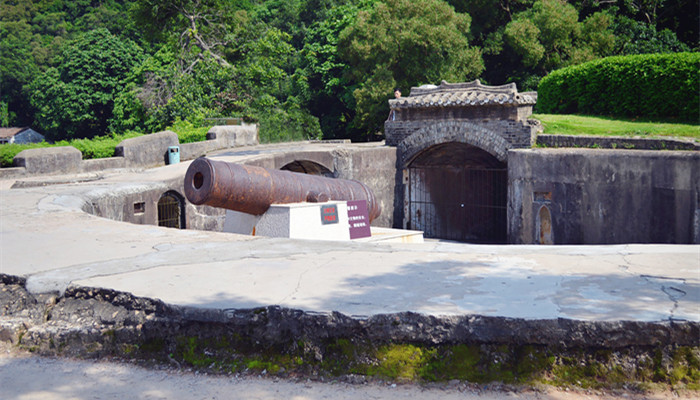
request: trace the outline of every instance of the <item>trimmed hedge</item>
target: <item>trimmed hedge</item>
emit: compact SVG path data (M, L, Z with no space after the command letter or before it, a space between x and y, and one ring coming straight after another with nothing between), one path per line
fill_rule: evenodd
M600 115L628 117L677 118L691 122L698 122L700 118L700 53L687 53L653 54L609 57L553 71L541 80L538 89L537 113Z

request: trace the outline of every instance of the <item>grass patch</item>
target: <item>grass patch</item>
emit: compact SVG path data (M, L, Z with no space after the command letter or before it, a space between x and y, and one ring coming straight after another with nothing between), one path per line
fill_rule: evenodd
M593 116L548 114L533 114L532 118L539 120L544 128L544 134L563 135L621 136L626 137L634 137L653 138L670 137L689 138L700 142L700 125L638 120L624 120L605 117Z

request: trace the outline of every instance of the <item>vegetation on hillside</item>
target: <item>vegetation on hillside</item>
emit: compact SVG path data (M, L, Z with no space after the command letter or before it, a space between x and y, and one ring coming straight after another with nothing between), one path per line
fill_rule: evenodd
M381 130L394 85L405 89L422 84L479 79L493 86L515 81L521 90L535 90L541 78L553 70L612 55L698 51L698 3L687 0L617 1L600 2L552 0L90 0L4 0L0 5L0 126L31 126L54 140L121 134L128 131L155 132L182 120L193 124L208 117L235 117L261 124L261 136L270 141L304 138L338 137L367 140Z

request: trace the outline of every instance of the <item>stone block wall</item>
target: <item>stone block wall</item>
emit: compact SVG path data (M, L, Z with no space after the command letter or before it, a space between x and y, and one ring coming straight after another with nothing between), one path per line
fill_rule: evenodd
M513 148L531 147L534 143L536 135L536 130L531 124L510 120L494 120L484 121L462 120L444 120L440 121L424 120L416 121L386 121L385 126L386 144L390 146L398 146L403 140L420 131L426 132L423 134L438 136L440 126L446 122L459 123L466 123L481 130L493 132L507 140ZM464 134L469 134L465 129Z
M691 151L598 150L593 149L533 149L529 150L510 150L508 158L508 242L519 244L543 243L564 244L672 243L681 244L700 243L700 153Z

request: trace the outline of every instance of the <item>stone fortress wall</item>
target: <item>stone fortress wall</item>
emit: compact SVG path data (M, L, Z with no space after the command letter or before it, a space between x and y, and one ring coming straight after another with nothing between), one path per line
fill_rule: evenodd
M100 159L83 160L81 152L72 146L30 149L20 152L13 160L14 168L0 168L0 179L20 177L37 174L84 173L108 169L131 168L148 168L166 165L168 161L168 150L170 146L178 146L180 151L180 160L191 160L215 150L258 144L258 125L233 125L231 126L215 126L208 131L206 141L200 142L180 144L176 133L169 131L164 131L124 140L115 149L115 157Z
M382 208L382 215L372 225L399 228L406 227L409 197L407 175L412 163L434 149L440 148L432 162L443 169L455 168L461 161L479 162L489 157L507 168L507 220L502 223L507 235L503 243L562 244L663 243L700 243L700 154L697 143L670 140L570 137L538 135L539 124L527 119L536 100L536 93L518 93L513 85L489 87L477 82L413 88L409 97L389 101L395 117L386 122L386 145L360 146L341 143L315 150L300 150L298 146L246 159L241 162L273 169L286 169L362 181L372 188ZM167 165L169 147L180 146L180 160L190 160L214 151L258 144L257 126L221 126L210 129L205 142L180 144L175 133L166 131L126 140L117 147L115 158L82 161L81 152L71 147L24 150L15 159L16 167L0 169L0 179L30 178L39 174L89 174L104 170L139 169ZM176 174L160 183L132 184L127 188L95 190L85 204L85 211L102 217L141 224L158 224L156 205L166 193L182 203L182 228L222 231L225 212L220 209L189 204L183 197L183 176ZM461 146L463 159L457 159L451 149ZM19 180L14 187L37 184ZM635 150L630 149L670 149L663 151ZM537 143L548 148L534 148Z

